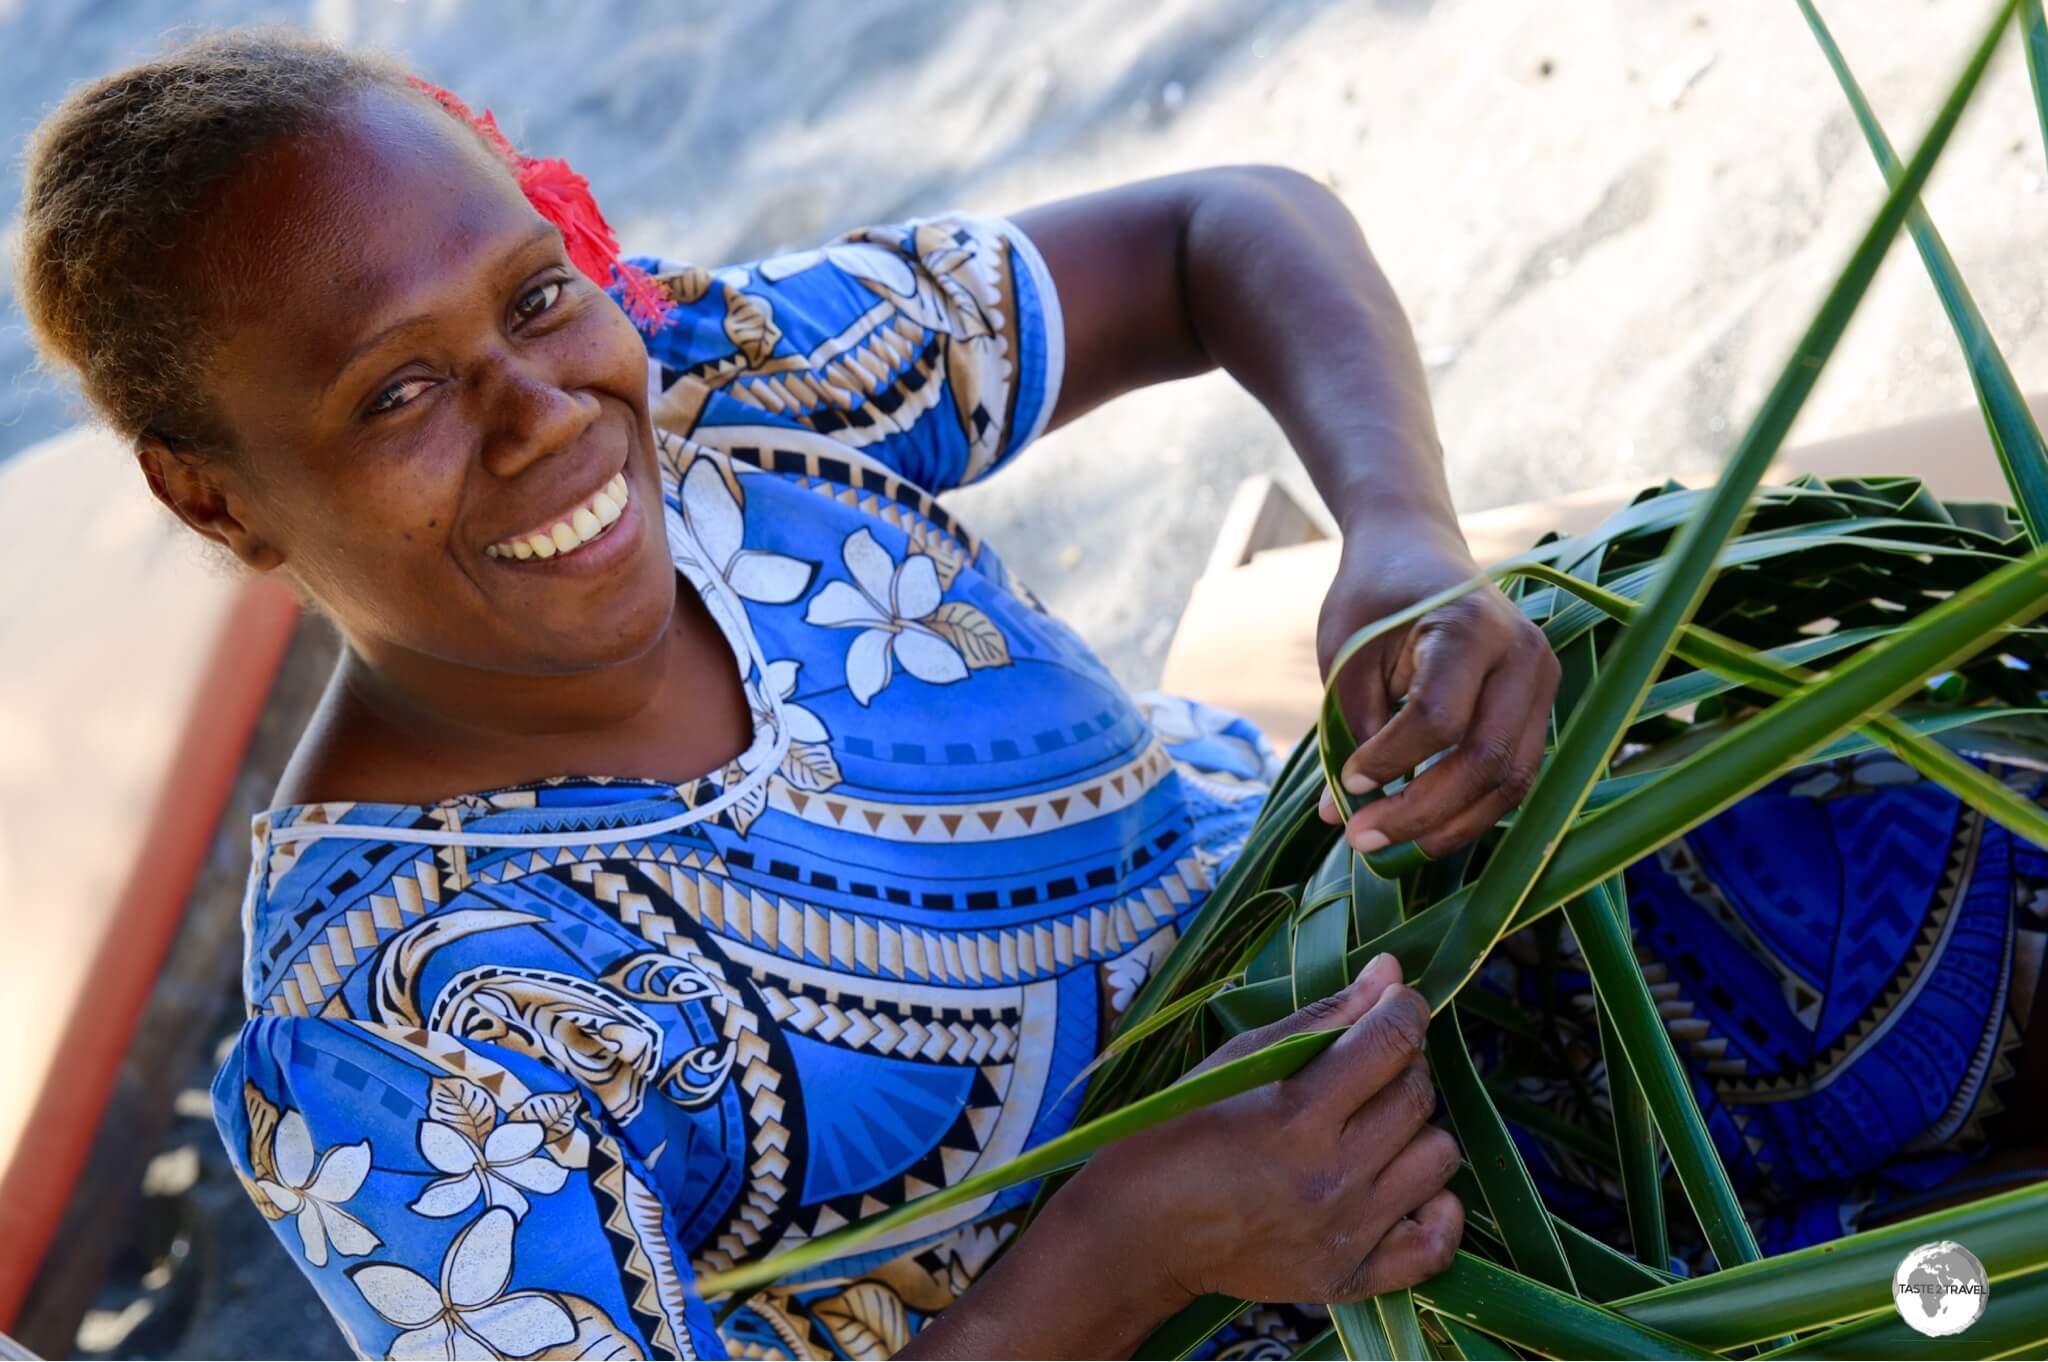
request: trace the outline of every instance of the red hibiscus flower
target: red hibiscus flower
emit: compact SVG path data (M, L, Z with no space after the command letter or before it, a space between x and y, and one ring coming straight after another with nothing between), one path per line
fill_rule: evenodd
M560 229L570 262L600 285L611 283L620 247L615 234L599 210L586 179L560 159L521 157L516 170L521 188L538 213Z
M518 152L500 130L490 110L476 115L458 95L412 76L411 84L437 102L446 112L470 126L514 170L523 193L535 210L561 232L570 263L601 286L619 285L623 306L636 325L651 334L667 323L669 298L647 274L618 260L619 244L615 233L598 208L587 180L561 159L528 157Z

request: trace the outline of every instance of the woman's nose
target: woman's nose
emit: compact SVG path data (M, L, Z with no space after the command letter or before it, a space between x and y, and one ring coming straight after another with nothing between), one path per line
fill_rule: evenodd
M573 446L596 418L600 406L593 395L563 386L556 378L513 359L495 364L491 381L477 386L482 407L479 413L484 433L482 454L486 467L497 476L512 477L540 459Z

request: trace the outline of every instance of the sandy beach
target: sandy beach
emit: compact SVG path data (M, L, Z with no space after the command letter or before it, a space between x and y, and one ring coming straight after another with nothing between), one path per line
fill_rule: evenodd
M470 0L0 0L0 132L8 146L0 243L13 250L20 139L68 85L151 51L177 28L276 19L399 53L409 65L495 113L525 150L566 157L585 174L629 248L713 265L804 245L858 225L955 207L998 212L1139 177L1224 162L1279 162L1320 178L1346 200L1408 308L1428 367L1453 491L1468 512L1611 480L1709 470L1738 433L1881 197L1882 183L1826 66L1793 5L1773 0L1506 5L1467 0L1166 0L1154 5L793 0L741 6ZM1135 395L1054 435L999 476L949 501L1131 686L1150 685L1232 490L1244 475L1267 472L1313 499L1284 439L1256 405L1220 374ZM322 1311L224 1167L195 1074L162 1168L201 1213L210 1266L174 1324L121 1316L136 1289L116 1283L89 1339L101 1355L327 1357L343 1349ZM2022 383L2048 387L2048 163L2017 42L2008 41L1934 179L1926 201ZM1968 374L1918 259L1897 246L1792 437L1818 439L1968 404ZM1989 15L1982 0L1893 0L1830 6L1838 37L1903 155L1914 144ZM0 460L75 423L79 413L54 381L32 370L9 263L0 346Z

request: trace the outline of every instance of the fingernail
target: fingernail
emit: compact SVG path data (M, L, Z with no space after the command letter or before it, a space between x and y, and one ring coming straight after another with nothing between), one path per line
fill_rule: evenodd
M1363 795L1377 788L1378 783L1361 772L1346 772L1342 778L1342 784L1347 791L1355 795Z
M1359 854L1369 854L1389 846L1389 838L1382 832L1376 829L1369 829L1351 836L1351 845Z
M1382 969L1385 963L1394 959L1391 952L1382 952L1370 960L1361 971L1354 982L1362 982L1369 976Z

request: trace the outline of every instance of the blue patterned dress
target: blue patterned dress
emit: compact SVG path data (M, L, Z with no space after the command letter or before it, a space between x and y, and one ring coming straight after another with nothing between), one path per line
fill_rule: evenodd
M1027 1187L975 1202L794 1285L761 1292L717 1326L692 1286L697 1274L777 1251L1003 1162L1068 1127L1084 1089L1073 1080L1244 836L1273 765L1272 749L1242 720L1165 696L1136 700L932 494L985 475L1031 442L1056 402L1064 334L1049 277L1031 244L1002 221L957 217L859 233L823 249L713 272L646 262L676 306L649 348L672 558L723 629L752 706L755 741L730 767L684 786L576 777L418 806L338 802L280 808L259 819L245 911L247 1024L214 1089L222 1134L253 1195L360 1353L376 1356L877 1355L892 1352L963 1290L1012 1230Z

